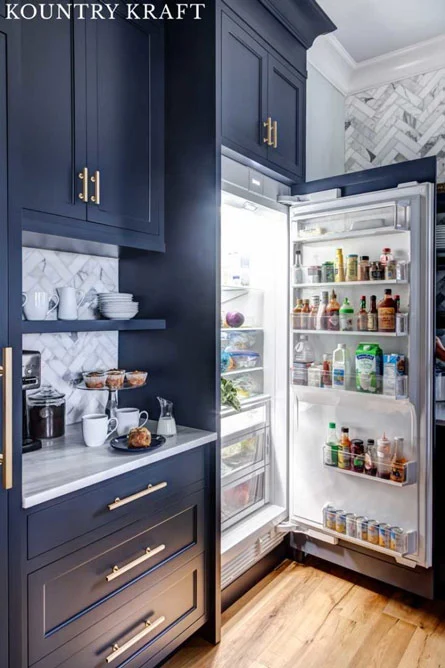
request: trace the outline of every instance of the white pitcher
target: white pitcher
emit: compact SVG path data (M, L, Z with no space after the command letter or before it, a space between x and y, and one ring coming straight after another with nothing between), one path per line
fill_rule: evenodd
M85 297L84 292L71 287L56 288L59 295L58 320L78 320L78 309L83 302Z

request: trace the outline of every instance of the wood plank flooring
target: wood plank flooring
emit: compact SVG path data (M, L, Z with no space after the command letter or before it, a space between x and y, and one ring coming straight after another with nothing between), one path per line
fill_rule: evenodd
M222 644L215 648L199 638L193 638L166 664L167 668L335 668L445 668L445 603L428 601L405 593L357 574L313 560L304 565L286 561L223 614Z

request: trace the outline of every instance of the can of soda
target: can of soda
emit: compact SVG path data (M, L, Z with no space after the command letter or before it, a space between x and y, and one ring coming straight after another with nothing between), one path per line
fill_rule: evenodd
M332 504L326 504L323 508L323 526L327 528L328 528L328 513L333 511L335 517L335 510Z
M389 549L390 545L390 527L388 524L382 523L379 526L379 545L382 547Z
M405 534L403 530L399 527L391 527L390 532L390 549L403 554L406 550L405 545Z
M336 514L337 512L335 508L332 507L326 510L326 528L336 531Z
M356 519L356 515L353 513L348 513L346 516L346 535L355 538L357 534Z
M336 513L336 523L335 530L339 533L345 534L346 532L346 514L344 510L338 510Z
M375 520L369 520L368 523L368 541L372 544L378 545L379 543L379 523Z
M357 530L356 528L357 536L356 534L357 539L364 541L368 541L368 520L365 516L360 516L356 518L356 524Z

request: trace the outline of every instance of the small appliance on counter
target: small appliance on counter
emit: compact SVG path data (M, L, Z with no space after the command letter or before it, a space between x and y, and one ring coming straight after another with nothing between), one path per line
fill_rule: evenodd
M29 452L41 449L42 445L41 441L30 436L27 406L27 391L40 388L41 380L41 357L40 352L24 350L22 354L22 381L23 403L23 452Z

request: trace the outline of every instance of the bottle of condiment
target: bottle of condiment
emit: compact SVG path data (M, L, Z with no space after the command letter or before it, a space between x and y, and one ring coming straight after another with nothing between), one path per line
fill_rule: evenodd
M328 319L327 315L328 315L327 311L329 300L329 295L328 291L323 291L322 296L317 315L316 324L316 330L328 330Z
M303 307L301 313L301 329L309 329L310 322L310 300L308 299L304 299L303 302Z
M392 459L391 464L391 468L390 479L395 482L401 483L405 482L406 473L405 469L405 465L407 461L405 457L403 452L404 448L404 439L401 437L395 437L394 440L394 450Z
M324 452L324 463L329 466L338 467L338 449L339 451L338 436L336 430L336 423L332 422L329 425Z
M385 432L381 438L377 440L377 477L384 479L390 479L391 467L391 461L392 457L391 452L391 441L387 438Z
M364 473L364 444L362 440L358 439L353 439L351 442L351 467L354 472L360 473Z
M348 298L345 298L343 303L340 309L340 331L353 331L354 312L353 308L349 302Z
M345 273L343 253L342 248L336 250L335 269L335 282L345 282Z
M295 250L295 259L293 269L293 281L295 285L299 285L299 284L303 283L303 270L302 265L301 250Z
M384 276L385 280L391 281L397 279L397 263L395 260L391 259L390 261L389 259L384 269Z
M400 295L395 295L394 298L395 306L396 310L396 314L399 313L400 313Z
M392 289L385 289L385 297L378 303L378 331L385 332L396 332L396 304L392 297Z
M313 295L312 299L308 329L314 330L316 329L317 317L320 304L320 297L317 295Z
M346 281L353 282L358 280L358 255L354 254L350 254L347 256L346 273Z
M367 327L368 331L374 332L378 331L378 315L376 303L376 296L372 294L370 308L368 314Z
M349 436L349 428L345 427L342 427L340 440L338 452L338 468L345 470L350 470L351 466L351 442Z
M376 456L375 441L372 439L368 439L366 446L365 452L364 471L365 474L375 477L377 473L376 461L377 455Z
M303 300L301 299L297 299L297 301L296 305L293 310L293 328L297 330L302 328L301 327L301 313L303 306Z
M358 281L370 281L370 267L369 256L361 256L358 269Z
M327 307L328 324L327 329L331 331L339 331L340 322L339 318L340 306L339 302L337 300L337 296L334 290L332 290L330 299L329 303Z
M322 375L322 387L332 387L332 360L331 355L327 354L323 354Z
M366 307L366 296L361 296L360 309L358 313L357 322L357 327L358 331L368 331L368 315Z
M385 247L382 252L381 256L380 257L380 264L385 268L389 261L393 260L393 256L391 252L391 248Z
M382 269L380 263L375 261L371 263L370 268L370 280L373 281L378 281L382 279Z

